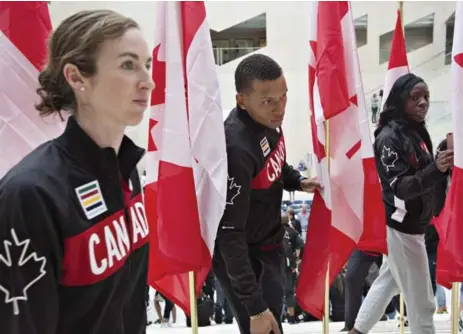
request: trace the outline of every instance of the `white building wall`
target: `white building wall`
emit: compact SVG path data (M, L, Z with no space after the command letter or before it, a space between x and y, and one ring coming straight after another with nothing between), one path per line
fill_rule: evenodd
M434 30L433 43L412 52L408 53L408 59L411 70L425 79L430 86L432 99L438 101L448 100L448 90L433 84L434 77L440 76L442 72L449 73L444 65L446 30L445 22L455 10L455 2L445 1L410 2L404 1L403 18L405 25L428 15L434 13ZM379 90L383 85L385 73L387 69L387 63L379 65L379 36L395 29L397 2L382 2L364 1L352 3L354 18L368 14L368 43L358 49L363 80L366 94Z
M304 157L305 153L311 151L307 84L308 34L308 3L291 1L277 2L222 1L218 2L206 1L207 12L210 28L220 31L266 11L267 23L267 47L258 51L273 57L283 68L288 84L289 91L286 118L284 124L289 163L295 164ZM411 69L428 81L431 91L431 98L436 101L445 101L449 99L448 93L449 71L444 65L445 35L445 22L455 9L455 2L433 1L429 2L404 2L404 20L406 24L435 12L434 31L434 43L408 54ZM382 86L387 65L379 65L379 36L394 29L397 6L397 2L352 2L354 19L368 13L368 43L358 49L365 91L368 98L373 91L379 90ZM54 27L64 18L80 10L105 8L115 10L133 18L140 24L148 42L152 46L155 28L156 6L155 2L107 2L94 1L90 2L54 2L49 6ZM223 110L228 110L235 106L235 94L233 78L234 71L240 59L217 67L221 88ZM140 125L127 131L130 136L141 146L147 146L147 113L144 122Z

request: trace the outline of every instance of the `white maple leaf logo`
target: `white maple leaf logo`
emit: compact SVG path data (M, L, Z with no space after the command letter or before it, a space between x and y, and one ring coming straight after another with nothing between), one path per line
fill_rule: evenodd
M30 242L30 239L26 239L22 241L19 240L14 229L11 230L12 241L6 240L3 241L5 252L4 257L0 252L0 265L3 265L9 268L0 270L4 272L7 270L16 270L13 267L21 268L33 261L34 264L32 268L37 268L37 272L32 272L32 277L25 278L26 282L22 282L17 279L14 280L0 281L0 289L5 295L4 303L13 303L13 313L18 316L19 310L18 301L27 301L27 291L44 276L46 275L45 267L46 265L46 257L38 257L37 253L33 252L27 255ZM17 262L13 262L11 254L11 250L16 247L22 251ZM13 287L14 283L19 284L23 283L24 287ZM19 290L23 290L16 294L14 290ZM12 287L5 286L5 283L10 284Z
M232 205L234 204L234 200L240 193L241 186L236 184L235 180L234 182L234 177L230 178L230 176L226 176L228 177L228 183L227 200L226 204L228 205Z
M389 172L390 169L395 167L395 163L398 159L398 154L390 148L383 146L381 157L381 161L387 172Z
M285 231L284 238L290 240L290 236L288 232L289 231Z

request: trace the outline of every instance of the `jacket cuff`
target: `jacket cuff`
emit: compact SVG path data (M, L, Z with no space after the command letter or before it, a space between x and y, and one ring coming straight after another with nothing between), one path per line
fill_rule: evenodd
M428 176L430 178L435 180L439 180L444 178L448 176L449 174L449 170L445 172L441 172L438 168L436 163L434 161L434 163L429 166L431 166L430 169Z
M256 315L268 309L268 307L266 303L261 295L255 296L243 303L250 317L254 315Z
M302 191L303 191L303 190L300 183L301 183L302 180L308 179L308 178L302 175L300 175L298 179L298 185L297 190Z

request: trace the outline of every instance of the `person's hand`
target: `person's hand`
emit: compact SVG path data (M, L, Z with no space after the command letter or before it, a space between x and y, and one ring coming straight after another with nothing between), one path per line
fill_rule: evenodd
M443 151L440 151L438 155L435 163L436 163L438 169L443 173L447 172L449 168L453 166L454 151L452 150L447 150Z
M305 192L312 193L316 190L314 189L320 189L322 188L319 182L317 177L315 177L308 179L304 179L300 181L300 183L301 189Z
M270 310L266 310L261 314L255 317L251 317L250 322L250 330L251 334L268 334L272 331L275 334L281 334L278 324L273 314Z

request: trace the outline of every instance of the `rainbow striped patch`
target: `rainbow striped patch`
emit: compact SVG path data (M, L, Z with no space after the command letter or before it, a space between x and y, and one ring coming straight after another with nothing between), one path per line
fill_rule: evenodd
M261 147L264 157L266 157L270 152L271 151L270 148L268 141L266 137L264 137L260 142Z
M87 219L92 219L97 216L107 211L107 207L103 198L99 184L97 180L91 182L81 186L75 189L77 195L81 205L86 215Z

